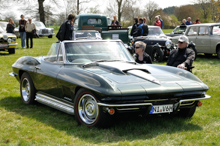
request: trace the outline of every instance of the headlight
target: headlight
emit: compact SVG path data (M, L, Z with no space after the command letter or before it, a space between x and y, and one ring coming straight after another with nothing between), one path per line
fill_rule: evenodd
M165 43L166 48L170 49L172 45L172 41L171 40L167 40Z
M16 42L16 38L12 38L12 42Z
M9 43L11 43L12 40L10 38L6 41Z
M3 35L3 39L6 40L8 39L8 36L7 35Z

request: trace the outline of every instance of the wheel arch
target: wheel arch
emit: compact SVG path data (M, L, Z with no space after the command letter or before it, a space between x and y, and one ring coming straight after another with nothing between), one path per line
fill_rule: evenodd
M220 44L219 42L216 46L216 54L219 48L220 50Z

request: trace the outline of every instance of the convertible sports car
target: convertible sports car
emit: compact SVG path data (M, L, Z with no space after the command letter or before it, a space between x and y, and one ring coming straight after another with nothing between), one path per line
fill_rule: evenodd
M36 101L47 105L73 115L78 123L90 127L94 126L103 127L109 126L113 117L119 114L136 112L138 114L169 114L172 116L192 117L195 111L197 106L201 106L201 100L210 98L210 96L205 94L209 87L191 73L187 71L173 67L159 65L137 64L124 46L122 41L118 40L72 40L70 41L65 41L52 44L47 56L39 57L33 57L27 56L19 58L12 66L13 72L9 74L13 76L20 82L20 91L22 101L26 104L31 104Z

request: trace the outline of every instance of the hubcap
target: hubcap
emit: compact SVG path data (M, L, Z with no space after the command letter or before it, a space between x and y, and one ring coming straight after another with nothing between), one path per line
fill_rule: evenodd
M99 113L99 111L98 106L96 100L93 96L89 94L86 94L82 96L79 101L78 106L78 112L80 117L83 122L87 124L91 124L95 122L98 117Z
M30 85L28 79L24 78L22 82L22 96L25 102L26 100L26 103L29 99L30 97Z

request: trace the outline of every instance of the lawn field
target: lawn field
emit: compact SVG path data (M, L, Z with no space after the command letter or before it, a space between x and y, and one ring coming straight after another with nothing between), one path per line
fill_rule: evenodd
M73 116L67 114L38 103L34 105L24 105L21 100L20 96L19 85L15 78L8 75L12 71L11 66L20 56L37 56L46 55L52 43L56 42L57 40L55 36L51 39L46 37L34 39L34 45L33 49L22 49L21 46L20 39L16 40L19 44L15 54L9 55L3 52L0 52L0 127L0 146L9 145L41 145L45 146L50 145L54 146L57 145L116 145L120 146L147 145L186 145L192 146L196 145L200 146L213 145L220 145L220 70L220 60L218 60L216 56L210 57L206 57L203 55L199 55L197 59L193 64L195 67L192 72L205 83L210 87L207 94L212 96L211 99L203 100L203 106L196 109L194 116L190 119L173 118L153 116L138 118L121 118L111 127L107 129L88 128L84 126L78 126ZM166 65L165 61L161 63L161 65ZM167 33L171 30L162 30Z

